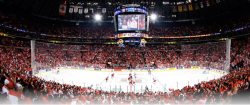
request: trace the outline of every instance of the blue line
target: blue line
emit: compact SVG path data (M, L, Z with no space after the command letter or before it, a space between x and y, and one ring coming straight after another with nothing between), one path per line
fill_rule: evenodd
M159 81L159 83L163 86L165 90L167 90L166 87L165 88L159 80L158 80L156 76L154 76L151 72L151 76L152 75L157 79L155 80Z

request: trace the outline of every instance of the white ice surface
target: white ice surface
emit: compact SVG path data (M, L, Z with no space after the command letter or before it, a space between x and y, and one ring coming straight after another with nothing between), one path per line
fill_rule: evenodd
M156 91L168 91L169 88L174 89L180 89L184 87L185 86L193 86L193 85L201 82L202 81L207 81L219 78L224 75L217 73L213 72L209 72L209 74L203 74L204 70L194 69L188 69L169 71L152 72L151 76L150 74L149 76L147 72L136 72L137 76L137 83L133 86L129 85L129 83L127 79L129 75L129 72L114 72L115 75L113 79L111 76L110 76L112 72L93 71L84 70L64 69L65 70L60 70L59 74L50 72L41 74L38 74L37 76L45 79L67 84L80 86L85 87L93 85L94 90L95 89L100 89L107 91L120 91L128 92L132 91L139 92L145 92L145 88L146 84L151 92L151 90ZM107 83L105 79L109 75L109 79ZM158 81L155 83L153 83L153 78L154 78ZM134 71L132 74L134 75Z

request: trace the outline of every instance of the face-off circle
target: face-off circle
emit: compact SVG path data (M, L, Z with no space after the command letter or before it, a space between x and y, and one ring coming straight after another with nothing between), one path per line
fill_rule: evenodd
M128 78L116 78L115 82L118 83L128 83L128 81L129 83ZM143 84L147 82L147 80L143 78L137 78L135 81L135 83L143 83ZM134 80L134 79L133 78L133 80Z

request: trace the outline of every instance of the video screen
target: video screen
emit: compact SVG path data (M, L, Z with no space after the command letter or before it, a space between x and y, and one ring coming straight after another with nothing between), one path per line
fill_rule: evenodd
M145 14L138 14L140 15L136 14L138 15L118 15L118 31L126 31L141 30L145 30Z

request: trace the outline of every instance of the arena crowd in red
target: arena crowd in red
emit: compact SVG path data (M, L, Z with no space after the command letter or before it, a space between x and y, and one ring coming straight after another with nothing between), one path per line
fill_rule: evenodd
M208 81L210 82L202 82L193 86L187 86L180 90L175 90L170 94L162 92L129 93L123 92L107 92L100 90L95 90L91 88L74 86L63 84L59 84L53 81L46 81L30 75L31 69L30 46L28 42L16 39L6 38L2 38L0 50L1 58L1 86L2 90L1 99L3 104L34 104L38 103L43 104L104 104L131 104L129 103L138 104L187 104L221 104L248 102L249 92L249 78L250 80L249 72L249 52L250 41L232 41L231 52L231 73L228 74L219 79ZM204 44L196 51L191 49L198 47L195 45L184 46L185 51L171 50L172 45L160 45L150 46L143 49L135 48L128 46L124 48L131 50L123 53L116 53L121 50L116 51L117 46L109 46L97 45L93 46L89 45L75 45L37 44L36 57L36 61L42 64L67 65L64 61L75 61L87 63L106 64L109 60L113 63L124 64L132 63L133 59L138 59L133 62L136 64L147 64L153 61L160 64L164 64L169 63L175 65L187 61L192 60L214 62L223 62L225 59L225 47L222 47L223 43L210 43ZM68 66L78 66L78 63L72 63ZM145 53L132 51L134 50L145 51ZM168 50L167 52L162 52L163 49ZM83 55L81 51L85 53Z

